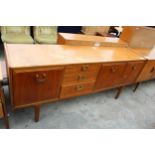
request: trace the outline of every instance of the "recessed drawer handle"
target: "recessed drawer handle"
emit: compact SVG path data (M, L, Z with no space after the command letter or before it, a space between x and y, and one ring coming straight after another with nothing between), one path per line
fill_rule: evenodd
M89 67L87 66L89 65L85 65L81 67L81 71L87 71Z
M132 66L132 70L136 70L136 66Z
M45 82L47 78L47 76L44 72L42 75L36 74L36 81L40 83Z
M150 72L153 73L155 69L155 67L153 67Z
M78 80L85 80L86 78L86 76L80 75L78 75Z
M81 85L76 87L76 91L80 91L84 89L84 86Z

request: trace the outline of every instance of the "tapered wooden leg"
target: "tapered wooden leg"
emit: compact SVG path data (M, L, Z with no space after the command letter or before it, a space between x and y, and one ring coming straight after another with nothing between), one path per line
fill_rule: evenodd
M35 122L38 122L39 121L40 113L40 105L36 105L35 107L34 105L35 115Z
M135 92L139 86L141 84L139 83L138 82L133 90L133 92Z
M4 96L3 89L0 90L1 91L1 95L2 107L4 116L4 120L3 118L6 128L9 129L10 127L9 126L8 115L7 117L7 112L5 104Z
M5 126L8 130L10 128L9 125L8 116L7 115L6 108L4 104L2 104L3 111L4 115L4 120L3 118L5 125Z
M119 87L117 92L115 96L115 100L116 98L117 100L120 95L122 91L123 87Z

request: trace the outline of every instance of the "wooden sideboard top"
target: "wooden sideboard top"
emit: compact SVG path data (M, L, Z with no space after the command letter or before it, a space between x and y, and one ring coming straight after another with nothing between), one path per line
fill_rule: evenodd
M88 35L78 34L64 33L60 33L58 34L66 40L70 40L83 41L99 42L103 42L121 44L126 44L127 46L127 43L121 39L112 37L106 37L98 36Z
M155 60L155 46L154 48L150 49L152 48L148 49L150 48L133 48L135 49L132 48L133 51L137 54L142 56L146 59L151 60Z
M43 45L35 44L37 45L31 44L5 44L5 49L7 64L8 62L8 67L13 68L31 67L59 65L81 64L84 63L93 63L114 62L129 61L144 60L144 58L138 55L128 48L108 47L100 47L80 46L59 45Z

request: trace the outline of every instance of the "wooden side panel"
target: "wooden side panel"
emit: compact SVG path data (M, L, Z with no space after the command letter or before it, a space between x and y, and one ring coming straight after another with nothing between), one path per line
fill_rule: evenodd
M28 104L54 99L58 98L59 92L63 74L63 69L61 66L60 68L54 69L55 68L50 68L38 70L23 70L25 71L19 70L15 70L13 73L13 81L12 79L13 85L13 103L14 107L19 107Z
M64 43L65 45L65 39L59 34L58 33L58 37L57 44L63 45Z
M120 39L121 39L129 43L131 40L133 36L135 28L134 26L124 26L123 29L123 31L120 37Z

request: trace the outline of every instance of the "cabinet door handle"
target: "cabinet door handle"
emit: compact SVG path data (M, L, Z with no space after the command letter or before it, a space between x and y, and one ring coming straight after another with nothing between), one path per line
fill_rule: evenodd
M89 67L87 66L89 65L85 65L81 67L81 71L87 71Z
M86 76L82 75L78 75L78 80L85 80L86 78Z
M153 67L150 72L153 73L155 69L155 67Z
M41 74L43 75L36 74L36 80L38 83L42 83L42 82L46 81L47 77L46 73Z
M133 65L132 68L132 70L136 70L136 66Z
M80 91L84 89L84 86L82 85L80 85L76 87L76 91Z

